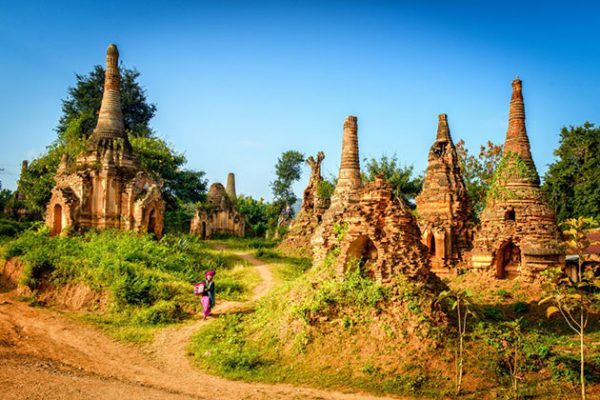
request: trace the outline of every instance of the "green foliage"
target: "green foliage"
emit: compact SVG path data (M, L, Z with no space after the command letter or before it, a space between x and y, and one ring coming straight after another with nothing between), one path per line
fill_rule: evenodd
M153 305L147 308L142 309L135 317L134 320L136 323L148 325L153 325L173 323L185 318L185 314L180 305L174 302L165 300L159 300Z
M89 136L96 125L102 98L104 83L104 68L97 64L90 73L86 75L76 74L76 86L68 88L68 97L63 100L62 113L57 130L61 139L73 120L81 120L77 132L79 137L85 138ZM124 119L125 130L135 137L151 137L153 133L149 125L150 121L156 113L156 105L148 103L145 91L140 85L138 81L140 74L137 70L121 67L121 91L120 101Z
M502 145L497 145L489 141L484 145L480 146L480 150L477 156L470 154L465 146L465 142L461 139L456 145L457 152L464 182L471 201L472 215L474 221L478 221L480 214L485 206L486 194L494 176L494 172L502 156Z
M414 166L408 166L400 167L398 159L395 154L390 157L383 155L378 159L374 158L363 160L364 164L363 172L361 172L363 181L369 182L373 181L380 175L391 184L393 193L397 198L401 198L408 206L415 208L415 197L421 192L423 181L422 176L413 177L414 170Z
M380 303L386 299L389 295L389 290L371 279L362 276L360 270L354 268L353 272L346 273L342 280L336 279L329 279L321 282L316 290L300 304L295 307L295 312L301 320L309 324L316 322L322 316L336 317L345 307L356 307L363 308L378 309Z
M205 172L182 169L182 167L187 161L184 155L175 151L163 139L130 136L130 139L133 151L137 156L143 169L152 174L158 179L163 181L162 193L167 205L167 210L176 210L179 206L205 200L205 196L207 187L207 182L204 178Z
M250 196L240 195L237 196L236 205L237 210L244 216L246 223L245 227L246 232L246 236L253 237L264 237L267 231L269 224L269 220L277 217L272 215L272 207L261 198L258 201Z
M254 275L242 266L232 268L235 264L243 265L237 258L208 250L205 243L190 235L165 235L159 243L149 235L140 235L130 232L115 231L89 232L84 235L74 235L70 237L50 237L46 226L38 230L30 229L17 238L4 244L2 257L6 258L18 256L24 264L23 283L35 290L44 279L58 285L70 283L83 283L95 290L108 295L112 312L118 314L127 313L136 321L143 323L164 323L178 320L200 308L199 301L193 294L193 284L203 278L205 270L217 270L216 286L218 299L240 300L247 294Z
M2 189L2 185L0 181L0 215L2 215L10 200L12 199L13 195L12 191L8 189Z
M298 200L292 189L293 183L299 180L301 175L301 166L305 159L304 154L294 150L290 150L282 153L283 154L279 157L275 167L276 173L276 179L271 184L272 191L274 196L274 202L280 204L282 209L286 207L291 207Z
M330 200L333 193L335 189L335 184L328 179L324 179L318 183L316 194L320 202L324 203Z
M239 314L225 314L193 336L189 348L196 361L209 370L221 372L229 377L240 378L256 372L262 368L269 365L270 361L263 356L260 348L246 337L243 328L243 316Z
M548 202L554 209L559 221L569 218L581 216L589 216L600 219L600 161L600 128L591 123L587 122L580 126L563 127L560 134L560 145L553 153L558 159L550 165L545 175L542 190Z
M31 226L31 223L27 222L22 222L11 219L5 218L0 218L0 237L13 237L22 232Z
M505 152L497 167L491 184L486 195L488 199L501 200L518 198L518 194L505 187L508 180L514 178L519 178L532 183L539 183L539 177L533 165L526 163L516 152Z

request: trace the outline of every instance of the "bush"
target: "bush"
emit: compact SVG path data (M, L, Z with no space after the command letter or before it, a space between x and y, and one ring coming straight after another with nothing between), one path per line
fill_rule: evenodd
M161 300L148 308L143 309L134 317L134 321L141 324L150 324L152 325L176 322L182 319L185 315L179 304L177 304L171 301Z
M51 237L46 227L42 226L37 229L30 229L3 245L3 258L19 257L24 264L23 283L33 289L38 288L42 280L46 279L56 284L65 284L71 282L83 282L93 289L108 293L111 300L111 311L117 313L146 308L150 308L140 318L145 321L161 321L175 318L166 311L164 300L173 301L178 309L196 309L198 301L194 297L192 284L202 279L205 270L212 269L219 271L227 270L236 263L238 259L208 251L205 243L190 235L167 235L160 241L156 241L149 235L142 235L132 232L109 230L99 232L92 230L84 234L77 234L67 237ZM218 296L240 298L246 290L245 286L226 274L218 286Z

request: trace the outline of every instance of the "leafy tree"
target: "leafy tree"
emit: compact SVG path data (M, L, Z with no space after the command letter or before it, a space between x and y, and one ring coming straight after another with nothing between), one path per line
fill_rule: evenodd
M0 214L3 214L6 207L10 201L12 199L13 195L12 191L8 189L2 189L2 185L0 181Z
M271 184L272 191L274 196L274 203L278 204L281 208L281 211L290 210L298 199L292 188L293 183L299 180L301 175L301 168L305 158L304 154L294 150L290 150L282 153L277 162L276 167L276 179Z
M563 224L566 228L562 233L566 237L565 245L576 252L578 256L578 273L575 280L565 277L559 267L548 269L543 272L544 282L542 286L545 296L538 304L550 304L547 309L547 317L557 313L561 315L569 327L580 337L580 369L581 399L586 399L584 349L585 329L588 324L590 314L600 311L600 280L595 277L593 269L583 270L583 265L586 260L585 249L591 244L586 235L588 229L598 225L594 219L580 217L576 219L568 219Z
M560 136L560 143L558 149L554 153L558 159L550 165L544 177L542 190L546 198L555 211L559 221L569 218L575 218L579 216L591 216L600 220L600 128L591 123L587 122L577 127L562 128Z
M384 155L379 158L363 159L364 165L364 172L361 172L363 181L374 181L376 177L383 176L392 186L394 195L403 200L409 206L415 208L415 198L422 190L423 179L421 176L413 177L414 166L400 166L396 155L395 154L390 157Z
M486 196L488 190L492 182L496 168L502 157L503 146L495 144L489 140L485 145L480 146L480 150L477 156L470 154L465 146L465 142L461 139L456 145L456 149L459 157L460 165L463 178L467 192L471 200L472 208L472 217L474 221L478 221L479 217L485 206Z
M187 169L182 169L182 167L187 161L184 155L170 148L164 140L156 138L138 137L130 137L133 151L137 156L143 169L151 173L158 179L162 179L163 183L162 193L167 205L167 209L172 210L177 208L178 202L183 203L192 203L205 200L207 186L207 182L204 178L205 173L201 171L195 171Z
M86 75L76 74L77 85L68 89L68 98L63 100L63 114L56 129L60 138L67 129L73 120L80 119L78 134L82 137L88 137L96 126L103 93L105 71L102 66L96 65L92 71ZM138 82L140 74L137 70L125 68L121 65L120 69L121 77L121 94L120 98L124 121L125 130L133 137L151 137L153 133L149 125L150 121L156 113L156 105L148 103L145 91Z
M470 310L472 294L467 290L447 290L440 293L437 301L443 301L447 303L451 309L456 311L457 318L458 338L455 361L456 363L455 382L456 390L456 396L460 395L462 387L463 368L464 362L464 343L466 335L467 325L467 317L470 315L474 317L476 315Z
M272 211L270 205L261 198L258 201L250 196L238 195L236 202L236 207L241 214L246 218L246 236L259 237L264 237L268 229L269 223L269 219L273 217L271 215Z

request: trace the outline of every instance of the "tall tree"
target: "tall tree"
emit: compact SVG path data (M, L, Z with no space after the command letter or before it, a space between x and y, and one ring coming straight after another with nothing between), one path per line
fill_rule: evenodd
M236 201L236 209L245 217L246 225L246 236L257 237L264 237L268 229L270 216L270 205L261 198L258 201L250 196L238 195Z
M415 197L422 191L423 178L420 176L413 177L414 170L414 166L400 166L396 155L395 154L390 157L383 155L378 159L373 157L370 159L365 158L363 172L361 172L363 181L374 181L376 177L383 176L391 185L395 196L404 200L406 204L412 208L415 208Z
M562 128L560 136L560 143L558 149L554 153L558 159L549 166L543 180L542 190L547 200L554 209L559 221L584 216L600 219L600 128L591 123L587 122L577 127Z
M294 150L290 150L282 153L277 162L276 167L276 179L271 184L274 200L270 207L271 218L269 220L269 231L273 232L276 239L285 233L281 230L286 228L294 214L292 207L298 200L292 188L293 183L299 180L301 175L301 166L305 159L304 154Z
M480 146L480 150L477 156L470 154L468 150L465 146L465 142L461 139L456 145L456 149L459 157L461 170L466 188L471 200L472 206L473 220L478 221L479 217L485 206L485 201L487 192L492 182L495 170L502 157L503 145L497 145L488 140L486 144Z
M276 171L276 179L271 184L272 191L274 196L274 202L280 204L282 208L288 208L294 205L298 199L293 191L292 186L295 182L299 180L301 176L301 168L305 158L304 154L294 150L290 150L282 153L282 154L279 158L275 167Z

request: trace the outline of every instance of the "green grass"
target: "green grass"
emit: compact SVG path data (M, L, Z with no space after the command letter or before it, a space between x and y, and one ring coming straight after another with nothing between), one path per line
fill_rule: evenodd
M223 245L232 250L248 250L264 248L267 249L271 249L275 247L279 244L279 240L274 240L262 238L247 238L229 237L210 240L211 243Z
M148 327L178 322L196 315L201 308L200 301L193 293L193 284L204 277L204 271L216 270L217 301L230 300L240 301L248 298L260 279L255 270L239 257L229 253L212 249L210 244L190 235L166 235L158 242L150 236L128 232L108 230L99 232L95 231L63 237L51 237L45 227L28 230L15 239L4 243L1 248L2 258L18 257L24 265L21 283L31 288L35 294L42 282L49 282L56 286L71 284L85 285L105 298L107 305L102 315L94 317L90 316L88 320L104 327L109 327L125 340L142 341L152 329Z

